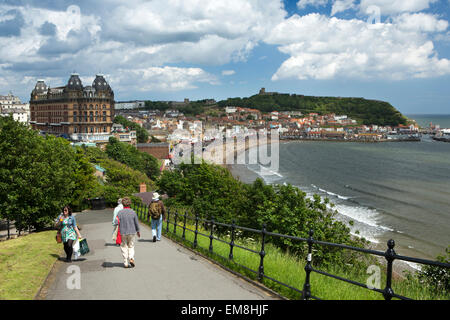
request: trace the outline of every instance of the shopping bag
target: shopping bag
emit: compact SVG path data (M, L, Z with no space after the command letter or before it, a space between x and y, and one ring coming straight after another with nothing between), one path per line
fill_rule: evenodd
M117 229L118 229L117 233L116 242L117 245L120 245L122 241L121 236L120 229L118 225Z
M73 248L74 260L76 260L81 256L80 247L80 243L78 239L77 239L73 245Z
M81 255L85 255L85 254L89 253L90 250L89 249L88 244L86 239L80 239L79 242L80 247L80 251Z

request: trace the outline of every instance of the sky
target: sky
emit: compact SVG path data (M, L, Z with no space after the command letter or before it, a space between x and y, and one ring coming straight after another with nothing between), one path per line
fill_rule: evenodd
M388 101L404 114L450 114L450 0L219 0L103 0L99 1L35 0L0 0L0 94L11 92L27 102L38 79L44 79L48 86L55 87L66 85L71 73L79 73L84 85L91 85L96 73L104 74L115 93L115 101L142 100L225 99L229 97L246 97L258 93L263 86L267 91L322 96L358 97Z

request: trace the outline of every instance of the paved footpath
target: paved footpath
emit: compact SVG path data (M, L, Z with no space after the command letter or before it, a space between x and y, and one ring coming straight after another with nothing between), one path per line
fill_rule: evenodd
M90 251L78 261L67 263L61 257L56 263L37 298L50 300L57 299L64 300L69 299L84 300L95 299L172 300L250 300L277 299L277 297L228 272L200 256L163 237L161 241L153 243L151 239L151 230L148 226L141 224L141 238L137 238L135 249L135 267L128 269L124 268L120 248L114 244L111 238L113 209L95 211L87 211L76 215L77 222L82 228L81 233L83 237L87 239ZM76 270L79 270L80 288L76 288Z

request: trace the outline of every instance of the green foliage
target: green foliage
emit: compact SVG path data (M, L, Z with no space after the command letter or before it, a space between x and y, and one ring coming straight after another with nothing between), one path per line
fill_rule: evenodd
M80 204L86 190L95 184L95 178L92 174L92 169L80 152L74 150L66 140L52 136L41 137L34 131L8 117L0 119L0 152L2 156L0 160L0 189L1 217L14 220L17 229L23 229L29 225L39 229L47 225L57 216L64 205L76 206Z
M282 111L300 111L305 114L312 112L316 112L320 114L333 113L340 115L344 114L367 125L373 124L378 125L391 125L406 124L406 118L388 102L358 98L322 97L282 94L275 94L271 95L255 95L248 98L230 98L217 103L222 108L229 105L257 109L263 112Z
M166 102L156 101L145 101L145 109L148 110L156 110L163 111L167 110L172 107L171 106L170 104Z
M297 188L290 185L284 186L276 186L266 185L261 179L257 179L253 184L247 185L233 178L227 169L216 165L203 163L196 165L181 164L175 171L164 171L158 183L160 191L168 194L170 198L165 202L169 206L174 207L188 206L202 218L210 219L213 215L217 222L230 223L235 220L238 225L261 230L262 224L266 224L266 228L271 232L306 238L310 229L314 230L314 239L362 247L367 243L362 239L353 238L350 234L350 229L341 222L334 219L335 212L327 206L328 200L323 200L316 194L312 200L306 198L306 194ZM362 265L364 262L358 254L326 247L319 247L315 248L315 263L324 265L331 264L341 264L344 260L347 264ZM267 240L282 249L304 255L306 251L305 243L284 238L272 237ZM218 232L224 231L219 228Z
M136 134L138 143L147 143L149 139L149 135L146 129L142 128L139 124L130 121L122 116L116 116L114 120L114 123L118 123L122 125L123 127L128 128L129 128L136 131Z
M106 180L103 184L98 184L88 191L89 198L98 197L104 198L107 205L111 207L117 205L117 199L127 196L132 197L132 194L139 192L139 185L144 182L147 186L147 189L150 190L154 188L154 184L144 172L133 169L126 165L112 159L108 158L107 153L102 151L98 148L85 148L84 151L87 158L91 162L99 165L106 170Z
M433 289L437 293L443 293L450 294L450 271L449 269L436 266L432 266L424 265L421 271L419 271L417 276L420 282ZM450 245L446 250L446 255L439 255L436 260L440 262L446 263L450 263Z
M160 175L160 171L158 162L156 158L144 152L140 152L137 148L129 144L118 141L116 138L112 137L109 139L109 143L106 148L106 153L109 157L126 165L133 169L138 170L144 173L149 177L154 180Z

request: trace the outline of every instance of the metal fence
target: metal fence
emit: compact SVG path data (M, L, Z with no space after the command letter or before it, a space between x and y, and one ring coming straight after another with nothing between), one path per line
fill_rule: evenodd
M313 238L314 232L310 229L308 238L303 238L275 233L267 231L264 224L260 230L236 225L234 221L230 224L216 222L213 217L209 220L200 218L197 213L194 217L185 213L180 215L177 211L171 213L168 208L165 230L167 234L172 233L176 235L177 227L182 228L181 239L186 241L186 231L194 232L194 239L192 243L194 249L198 248L198 236L209 238L209 245L208 249L209 253L214 253L214 240L227 244L229 247L229 252L228 257L219 256L256 275L260 282L267 279L301 294L304 300L312 299L321 300L320 298L312 295L311 290L310 274L313 272L329 277L382 294L385 300L390 300L396 298L403 300L413 300L407 297L396 294L392 287L393 264L395 260L411 262L423 265L436 266L449 269L450 264L437 261L422 259L399 255L394 251L395 243L392 239L387 242L387 249L385 252L316 240ZM384 289L380 289L316 269L312 264L313 245L334 247L363 253L377 256L385 258L387 264L386 273L386 285ZM264 259L266 255L265 248L267 236L284 238L307 243L308 249L308 253L306 259L306 264L304 269L306 274L302 290L289 285L271 277L265 274L264 269ZM239 245L235 243L237 229L240 230L261 235L260 250L258 251ZM258 269L254 270L244 265L240 264L234 260L233 252L234 248L239 248L260 256L260 261ZM216 227L227 228L230 232L230 242L226 241L215 236L214 231ZM140 219L150 222L150 217L148 214L148 208L144 205L138 205L135 208ZM209 229L209 235L199 231L199 223L201 223ZM187 227L187 219L192 221L195 226L194 230Z

